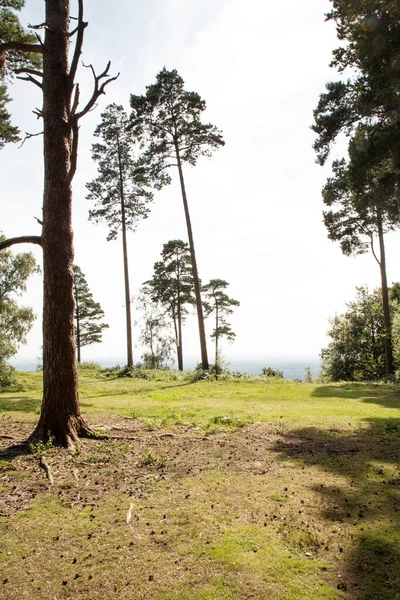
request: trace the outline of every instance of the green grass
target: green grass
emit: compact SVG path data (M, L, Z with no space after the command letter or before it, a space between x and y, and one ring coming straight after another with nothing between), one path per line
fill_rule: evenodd
M74 454L54 447L34 447L31 454L5 453L0 462L0 573L0 600L33 599L129 600L142 598L154 600L400 600L400 399L390 384L303 384L258 379L191 383L159 372L156 379L101 379L95 364L80 371L80 394L82 410L90 422L109 433L110 440L83 440ZM14 440L2 439L3 448L24 438L31 430L40 410L41 374L19 374L25 391L0 394L0 431ZM50 485L38 461L44 454L56 481ZM132 520L127 524L126 515L132 502Z

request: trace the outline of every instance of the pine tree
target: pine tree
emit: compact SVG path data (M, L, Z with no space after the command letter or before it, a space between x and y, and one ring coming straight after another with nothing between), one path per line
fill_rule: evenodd
M233 307L241 305L238 301L231 298L223 291L230 285L224 280L218 279L214 279L202 287L205 299L205 312L207 316L215 313L215 326L210 338L215 339L215 368L217 375L221 368L220 361L219 342L220 338L225 337L231 342L235 339L236 335L227 321L226 316L233 313Z
M43 399L39 421L28 441L34 442L53 439L54 443L72 448L80 436L93 436L94 432L82 416L80 411L75 351L74 328L72 198L72 182L76 172L78 157L78 141L81 119L94 108L98 99L105 91L106 86L117 77L109 77L110 62L101 74L97 75L92 65L89 65L94 80L93 93L82 105L79 85L75 81L83 44L84 32L88 24L83 19L83 0L77 0L78 16L70 15L70 0L45 0L45 20L38 28L44 31L44 39L33 44L12 40L0 44L0 69L7 69L14 51L43 56L43 70L33 70L28 67L20 68L27 80L39 87L43 95L43 108L35 112L43 120L44 164L43 230L41 235L26 235L8 239L0 243L0 251L17 243L35 243L43 248L43 273L44 285L43 308ZM75 37L75 44L70 54L71 41ZM71 20L74 25L70 31Z
M116 239L121 230L122 236L123 260L125 293L126 325L127 355L127 366L133 366L132 323L127 241L127 230L135 231L138 221L147 217L149 213L148 205L154 197L150 186L160 187L166 180L165 176L154 173L151 164L145 164L135 153L135 140L132 132L127 129L128 118L121 105L110 104L101 115L102 120L93 134L102 141L93 145L92 152L92 157L98 164L98 177L87 185L89 192L88 199L96 201L96 208L89 211L89 219L97 223L105 221L109 228L108 241Z
M7 83L15 76L24 79L29 74L28 69L34 73L41 67L41 55L36 49L32 52L25 52L27 45L34 45L37 41L34 33L28 32L21 26L16 11L20 11L25 5L25 0L1 0L0 4L0 149L7 143L20 141L18 127L11 124L11 118L7 108L10 98L7 92ZM13 46L7 51L1 49L3 45Z
M175 165L178 170L190 249L199 331L202 366L206 371L209 367L207 351L200 283L197 265L193 233L183 172L183 164L195 165L201 156L211 156L212 151L225 144L221 133L214 125L201 123L201 113L206 109L206 104L197 93L184 91L184 82L176 70L168 71L164 68L156 77L156 83L147 87L146 95L139 96L131 95L131 125L135 133L143 140L147 140L147 156L157 157L160 170Z
M75 310L75 337L77 352L77 361L81 363L81 348L88 345L102 342L102 331L110 326L104 323L100 323L104 316L104 312L100 304L94 301L93 296L89 289L85 276L82 271L78 266L74 265L74 288Z
M153 300L161 305L168 314L173 324L175 335L175 341L177 353L178 369L183 371L183 343L182 326L187 313L186 304L195 304L191 258L188 244L180 240L171 240L164 245L161 255L163 259L155 263L153 278L145 283Z

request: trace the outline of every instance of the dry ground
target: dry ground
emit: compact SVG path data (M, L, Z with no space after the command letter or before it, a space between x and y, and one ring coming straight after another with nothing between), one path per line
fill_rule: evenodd
M315 600L320 598L378 600L400 599L399 556L400 460L398 431L380 430L371 435L371 428L296 429L278 425L255 424L232 431L219 431L205 435L202 430L173 424L150 432L141 419L109 417L93 423L110 437L105 440L84 440L73 455L61 449L36 447L27 452L15 445L32 431L32 420L14 416L0 419L0 494L0 600L135 600L144 599ZM52 485L39 460L44 457L55 480Z

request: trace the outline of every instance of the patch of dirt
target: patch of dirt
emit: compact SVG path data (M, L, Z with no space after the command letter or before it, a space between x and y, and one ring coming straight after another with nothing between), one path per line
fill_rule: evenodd
M219 432L207 436L193 430L178 426L171 430L148 431L139 420L126 418L103 421L95 426L110 437L105 440L94 440L82 439L74 454L63 449L52 448L32 454L29 448L20 445L31 433L32 424L7 422L7 434L0 435L0 478L2 491L0 502L0 515L8 516L28 507L36 496L50 489L58 489L58 496L63 502L82 506L97 502L109 491L117 490L131 497L140 497L155 482L162 480L175 480L217 468L227 472L232 471L262 475L280 468L276 461L267 459L267 452L278 439L272 429L261 425L230 432ZM52 487L45 470L40 464L42 453L55 480Z

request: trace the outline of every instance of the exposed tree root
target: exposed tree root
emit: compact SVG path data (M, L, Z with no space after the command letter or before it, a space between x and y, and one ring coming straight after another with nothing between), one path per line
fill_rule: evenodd
M63 423L58 419L46 419L42 415L34 431L29 437L27 441L28 444L35 444L39 442L47 443L51 440L54 445L63 447L73 451L79 442L79 438L105 439L109 437L98 433L92 428L88 424L82 416L71 416Z

